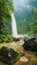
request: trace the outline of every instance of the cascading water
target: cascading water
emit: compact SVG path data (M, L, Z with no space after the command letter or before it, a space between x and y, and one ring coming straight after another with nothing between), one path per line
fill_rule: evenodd
M17 29L16 22L13 12L12 15L12 36L15 37L17 36Z

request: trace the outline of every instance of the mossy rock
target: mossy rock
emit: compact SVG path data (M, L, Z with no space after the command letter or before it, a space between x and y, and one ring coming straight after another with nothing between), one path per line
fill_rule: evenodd
M0 50L0 58L4 60L6 62L10 64L11 63L16 63L14 62L18 61L19 57L17 52L10 48L3 46Z

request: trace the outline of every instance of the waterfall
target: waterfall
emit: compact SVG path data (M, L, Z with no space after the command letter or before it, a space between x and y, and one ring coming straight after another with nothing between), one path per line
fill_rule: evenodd
M13 12L12 14L12 36L18 38L22 37L20 38L25 37L29 37L26 35L17 34L17 29L16 22Z
M15 37L17 36L17 29L16 22L13 12L12 15L12 36Z

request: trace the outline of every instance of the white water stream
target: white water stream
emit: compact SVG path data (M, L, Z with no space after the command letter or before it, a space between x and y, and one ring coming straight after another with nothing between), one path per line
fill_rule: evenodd
M15 37L17 36L17 29L16 22L13 12L12 15L12 36Z

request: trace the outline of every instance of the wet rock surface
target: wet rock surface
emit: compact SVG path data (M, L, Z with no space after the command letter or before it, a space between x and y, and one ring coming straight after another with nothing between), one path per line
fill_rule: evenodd
M19 39L13 38L13 41L17 42L21 40Z

